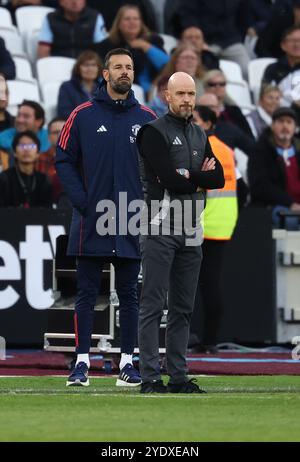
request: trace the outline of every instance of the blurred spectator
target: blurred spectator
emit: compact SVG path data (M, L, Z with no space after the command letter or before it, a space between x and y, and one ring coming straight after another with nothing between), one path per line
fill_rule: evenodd
M181 44L174 50L170 58L170 60L163 69L160 74L158 78L153 83L154 87L157 83L158 79L165 76L170 77L173 73L182 71L188 73L194 79L196 86L197 98L204 92L202 79L203 79L205 72L203 67L200 61L199 56L193 45L187 44Z
M299 213L299 218L295 217L289 217L286 221L286 227L289 229L299 229L300 207L300 142L294 137L296 129L296 113L290 108L283 107L276 110L273 114L271 127L263 132L257 143L253 156L249 159L248 170L249 182L252 200L252 204L270 207L272 208L273 222L276 227L279 227L280 221L278 213L281 211L290 211Z
M277 0L271 13L270 18L267 24L260 32L255 48L255 52L258 57L273 57L278 58L283 55L283 51L281 47L282 36L286 30L295 25L300 25L300 0Z
M138 7L141 13L143 21L148 28L153 31L157 31L157 24L155 11L152 4L149 0L87 0L88 6L97 10L101 13L104 19L107 30L111 29L113 22L117 14L119 9L123 6L128 5L133 5ZM154 0L155 3L158 0Z
M216 113L217 117L217 122L215 128L215 132L216 136L222 140L225 144L229 146L233 149L238 148L242 151L249 156L251 156L255 145L254 139L248 135L242 130L237 126L230 122L220 118L220 114L219 103L217 98L215 94L209 93L204 93L197 101L199 105L208 107Z
M0 75L0 133L5 130L14 126L14 117L7 111L8 101L8 87L6 82L3 76Z
M250 128L247 121L240 108L231 100L226 93L226 86L227 82L224 73L220 70L212 70L207 72L203 80L203 84L205 92L214 94L218 97L220 116L220 120L228 121L236 125L247 134L251 137L253 136Z
M261 31L265 28L274 10L274 5L276 0L248 0L248 25L247 34L251 36L258 36Z
M26 131L16 135L13 141L13 149L16 161L14 166L5 171L0 174L0 207L20 207L24 208L37 207L51 207L52 203L52 192L50 182L44 174L35 171L35 164L39 154L40 142L35 133L30 131Z
M280 104L281 92L279 87L271 85L262 85L259 98L258 104L256 108L251 113L246 116L247 121L252 131L254 137L257 138L260 136L264 129L270 126L272 122L272 115L275 110L279 108Z
M50 148L45 152L43 152L39 155L36 166L36 170L46 175L50 180L52 184L53 202L57 204L58 203L63 191L62 185L60 181L56 172L55 165L55 158L56 146L59 136L64 125L66 120L58 117L51 120L48 125L48 135L50 144Z
M0 74L4 76L7 80L10 80L15 79L16 73L15 64L9 52L6 48L4 40L1 36L0 38Z
M219 60L217 56L209 50L208 46L205 42L202 30L197 27L192 26L183 30L181 35L181 39L184 44L190 44L194 46L199 55L200 60L203 66L206 70L219 69Z
M59 117L67 119L70 114L75 107L88 100L89 100L96 89L98 79L101 75L102 69L102 64L97 54L93 51L87 50L80 54L73 68L71 80L63 83L60 88L58 98L57 113Z
M14 127L3 131L0 135L0 151L3 150L9 154L9 164L13 164L12 147L13 140L17 133L21 133L25 131L32 131L37 134L40 142L42 151L46 151L50 146L49 144L47 130L43 128L45 117L44 111L40 104L33 101L25 100L19 105ZM3 165L3 169L8 168L9 165Z
M104 39L107 35L103 18L96 10L86 7L86 0L59 0L59 8L55 11L50 13L45 17L39 37L38 54L39 59L50 55L76 58L83 51L92 47L93 43L97 43Z
M157 82L157 92L155 96L147 105L150 108L155 112L158 117L160 117L168 112L168 106L165 95L165 90L166 92L167 88L169 77L167 76L162 76Z
M247 14L248 3L243 0L185 0L179 8L182 30L191 26L195 26L201 29L208 44L211 50L218 54L220 58L236 61L241 67L244 78L247 78L248 70L249 56L243 42L246 34Z
M165 0L164 13L164 31L165 33L179 38L182 30L182 28L179 8L183 2L183 0Z
M158 73L169 60L169 57L163 49L163 41L159 35L151 33L142 20L140 10L135 6L128 5L120 8L116 16L109 34L108 38L93 47L93 48L100 56L104 60L106 54L111 50L119 47L128 49L132 53L135 69L135 82L143 87L145 94L149 91L152 82Z
M278 85L282 93L282 105L289 106L295 103L299 105L300 103L300 25L298 26L293 26L284 33L281 43L281 47L285 54L285 56L280 58L277 62L270 64L265 70L262 81L264 83L269 83Z

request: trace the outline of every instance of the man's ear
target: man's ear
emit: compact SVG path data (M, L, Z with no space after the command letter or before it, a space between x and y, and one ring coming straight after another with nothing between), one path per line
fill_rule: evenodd
M108 82L109 78L109 73L108 69L103 69L102 74L103 77L106 82Z
M168 89L166 90L165 91L165 97L167 102L169 103L170 101L170 93Z

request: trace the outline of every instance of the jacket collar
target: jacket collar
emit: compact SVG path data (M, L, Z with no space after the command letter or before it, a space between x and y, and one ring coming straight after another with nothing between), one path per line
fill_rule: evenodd
M134 91L130 90L126 99L124 100L120 100L114 101L109 95L107 91L106 81L103 78L99 83L99 85L94 95L93 100L98 101L104 103L108 105L113 109L120 111L121 110L126 111L130 109L130 108L139 104L134 95Z
M192 115L187 119L184 118L176 115L169 110L167 114L166 115L167 118L175 123L179 126L184 127L184 128L191 124L193 117Z

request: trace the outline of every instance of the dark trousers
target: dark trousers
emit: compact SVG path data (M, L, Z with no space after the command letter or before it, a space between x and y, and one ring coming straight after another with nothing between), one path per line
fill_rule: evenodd
M202 300L203 318L203 345L216 345L217 341L217 337L223 312L222 283L222 271L224 259L224 254L226 246L229 241L210 240L205 239L202 245L203 255L203 259L199 279L199 287ZM199 309L197 306L195 309Z
M88 353L90 349L93 326L94 308L96 300L101 288L101 281L103 266L109 261L101 257L78 257L77 262L77 295L75 305L75 317L76 353ZM110 261L114 264L115 271L116 291L119 299L120 307L121 352L129 354L133 353L137 338L138 309L137 281L140 268L140 260L120 258L117 257Z
M186 355L189 333L189 327L193 309L202 256L201 246L186 246L185 236L149 236L143 240L141 244L143 272L143 285L140 305L139 324L140 370L143 382L160 379L159 353L159 328L164 306L168 295L168 310L166 334L166 367L172 383L179 383L187 381Z

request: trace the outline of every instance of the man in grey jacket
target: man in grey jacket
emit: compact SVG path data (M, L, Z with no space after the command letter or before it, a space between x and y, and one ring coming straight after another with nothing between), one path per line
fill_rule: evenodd
M148 220L148 226L142 229L142 243L143 287L140 306L139 324L140 369L142 380L141 393L163 393L167 391L175 393L199 393L203 392L194 381L187 378L185 356L187 347L190 323L202 257L201 245L202 237L200 217L205 201L205 189L223 188L224 184L223 170L220 163L214 156L204 131L191 122L196 96L194 80L187 73L179 72L171 76L166 94L169 110L168 114L143 126L139 133L137 140L142 162L142 172ZM160 377L158 336L160 320L168 293L168 313L166 333L166 347L167 369L170 379L167 389L164 385ZM159 202L162 207L156 207Z

